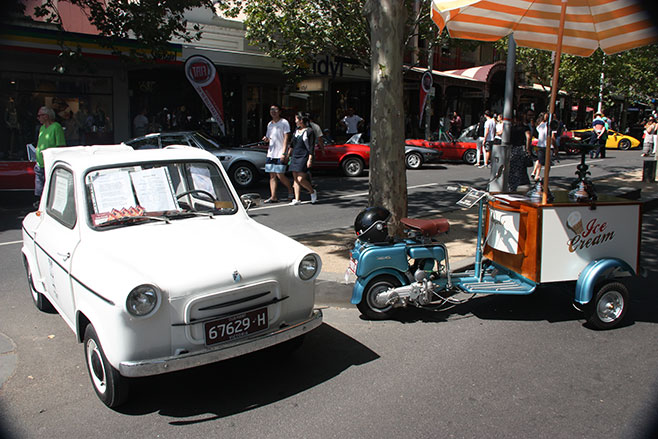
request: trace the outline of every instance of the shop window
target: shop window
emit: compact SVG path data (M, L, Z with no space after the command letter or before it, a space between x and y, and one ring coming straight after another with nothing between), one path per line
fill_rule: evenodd
M39 126L36 116L38 109L44 105L53 109L56 115L56 121L60 123L64 129L68 146L114 143L112 84L112 78L106 77L66 76L25 72L0 72L0 111L2 111L4 123L0 124L0 159L26 159L26 144L31 143L36 145Z

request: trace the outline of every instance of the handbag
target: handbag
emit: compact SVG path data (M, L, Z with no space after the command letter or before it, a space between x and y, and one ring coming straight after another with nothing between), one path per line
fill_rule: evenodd
M526 151L525 150L524 155L523 162L525 167L532 167L534 164L534 162L530 154Z

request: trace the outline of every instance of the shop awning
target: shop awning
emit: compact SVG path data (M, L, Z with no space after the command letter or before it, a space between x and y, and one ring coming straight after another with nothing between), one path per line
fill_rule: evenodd
M474 82L487 82L485 81L480 81L480 80L465 76L462 76L436 70L432 70L432 74L439 77L444 77L463 80ZM420 73L424 73L428 69L420 67L413 67L409 70Z
M439 72L440 75L445 75L461 79L470 80L484 83L489 82L490 76L493 72L500 70L504 70L505 66L504 62L500 61L495 63L486 65L462 69L443 71Z

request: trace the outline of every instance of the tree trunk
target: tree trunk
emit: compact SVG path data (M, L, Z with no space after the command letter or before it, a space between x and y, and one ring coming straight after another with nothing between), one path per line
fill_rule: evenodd
M402 72L406 11L403 0L367 0L363 11L370 25L372 54L371 71L371 147L369 181L369 205L386 207L392 214L391 233L399 235L401 231L399 220L407 215L406 170L404 156L404 120L403 97L403 79Z

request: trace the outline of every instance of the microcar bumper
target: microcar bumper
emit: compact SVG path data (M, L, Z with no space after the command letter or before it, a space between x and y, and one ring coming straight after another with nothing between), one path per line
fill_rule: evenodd
M259 334L232 342L226 343L217 348L204 351L146 360L121 362L119 368L120 374L127 377L136 377L149 376L186 369L216 362L236 357L263 349L294 338L304 334L320 326L322 322L322 310L314 310L312 316L308 319L299 323L262 334Z

